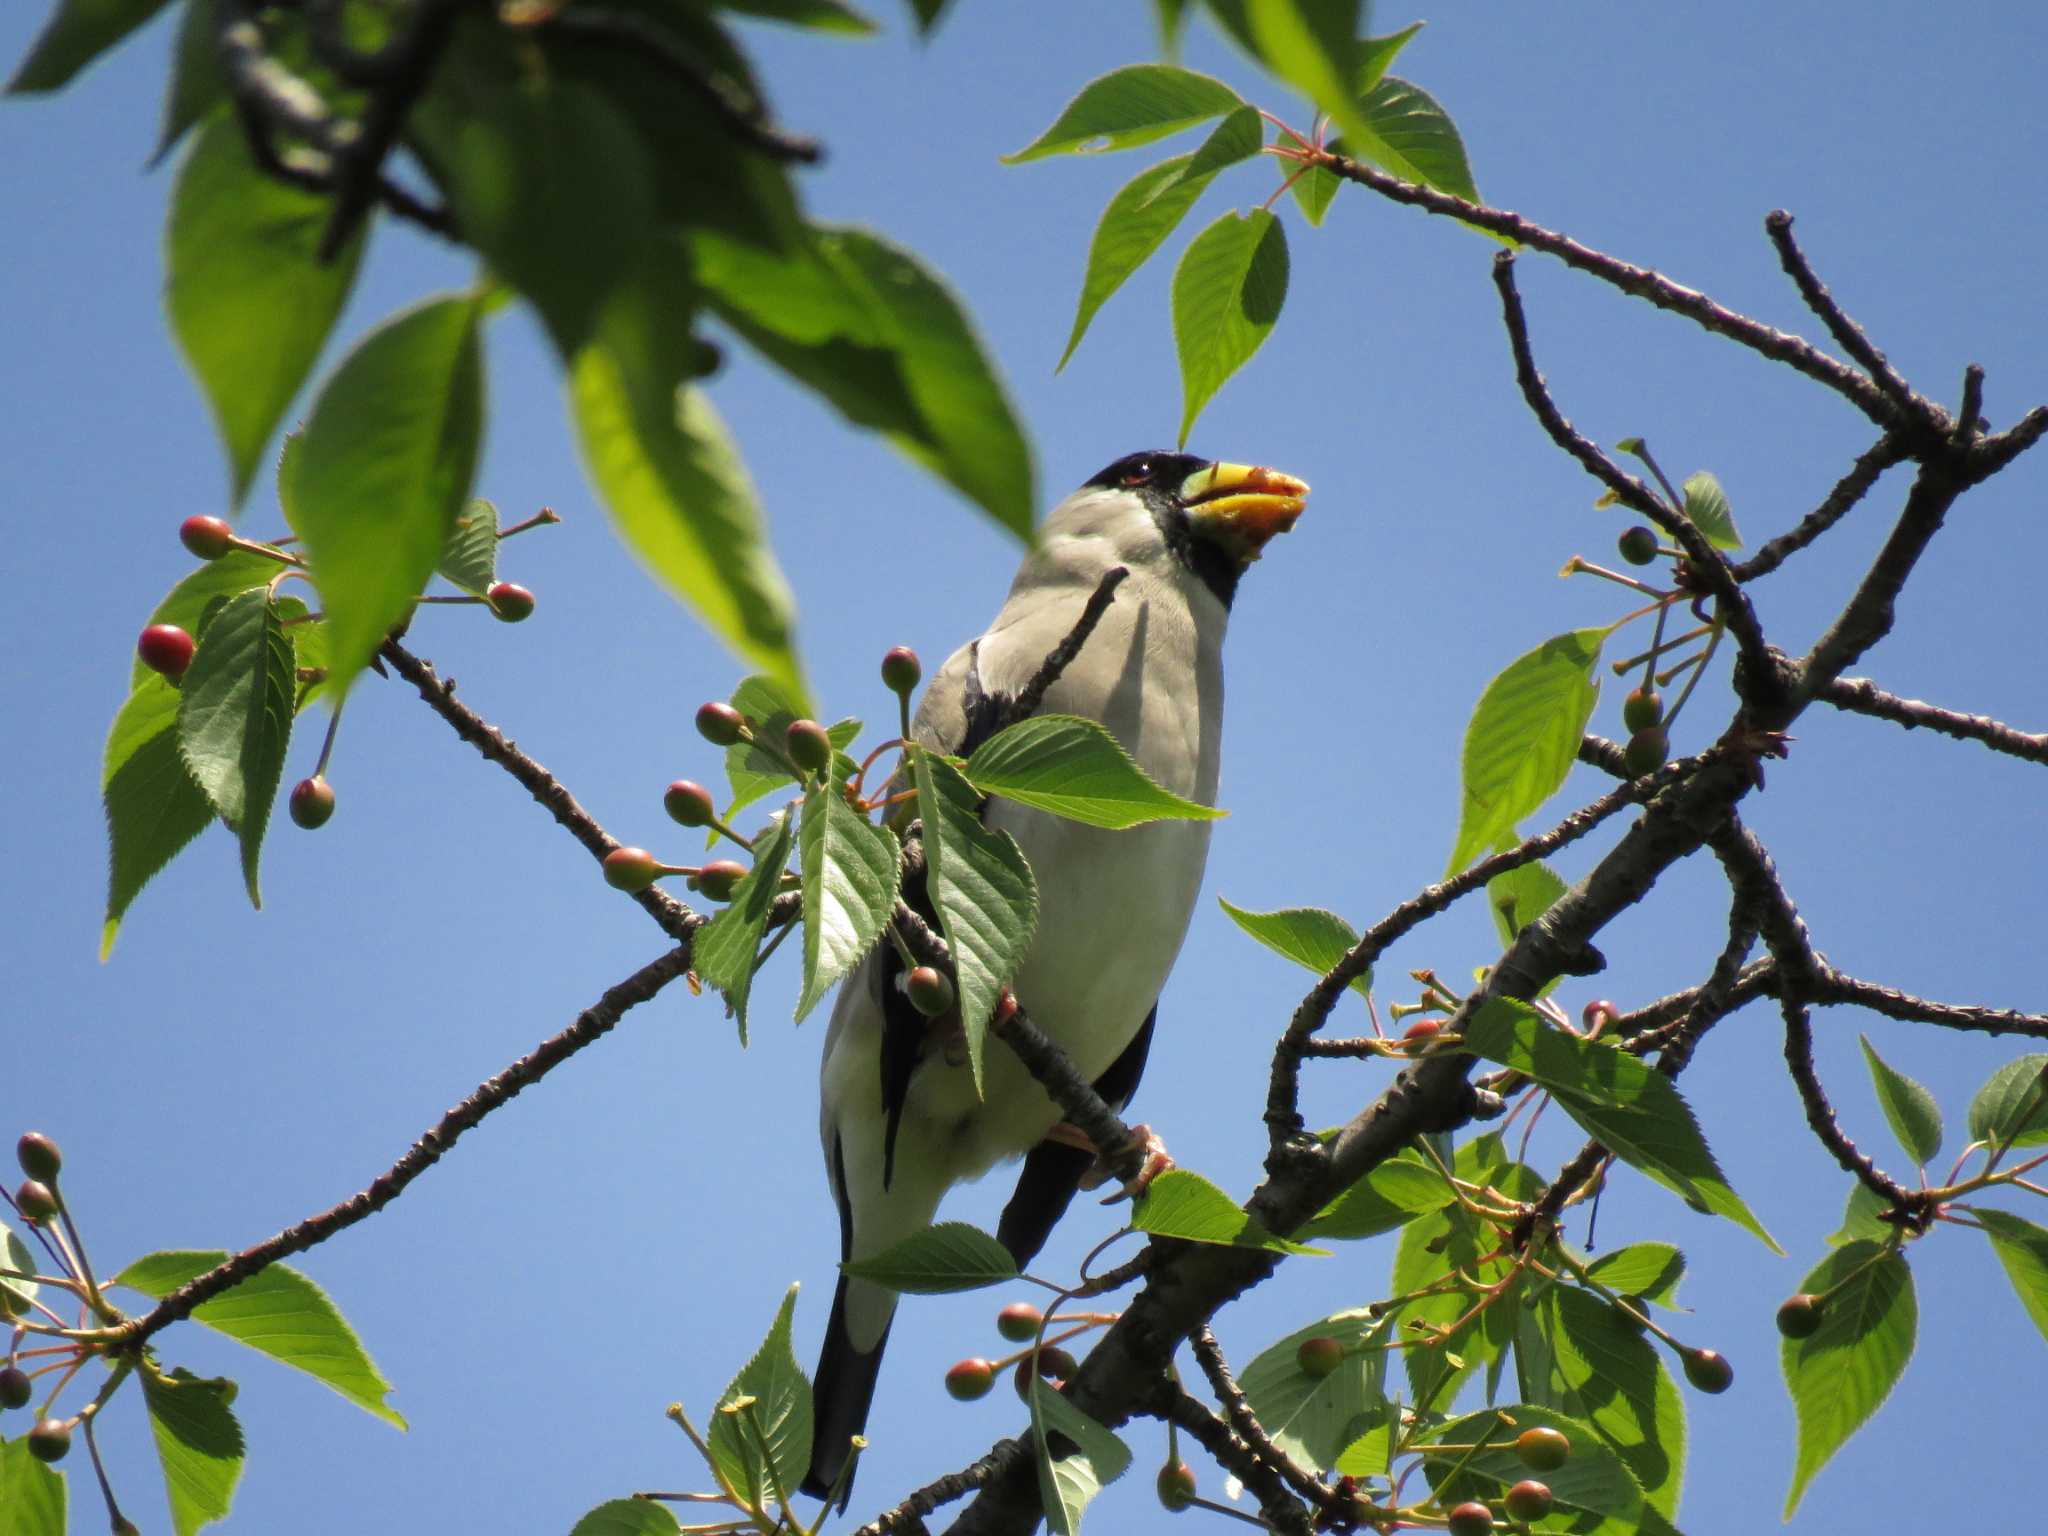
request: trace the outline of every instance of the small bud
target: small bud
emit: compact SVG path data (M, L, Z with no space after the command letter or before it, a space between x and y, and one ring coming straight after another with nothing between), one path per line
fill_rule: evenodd
M1525 1479L1515 1484L1508 1490L1504 1501L1506 1513L1514 1520L1528 1522L1539 1521L1549 1514L1554 1502L1552 1492L1546 1484L1532 1479Z
M1044 1320L1044 1314L1039 1308L1029 1302L1018 1302L1006 1306L998 1313L996 1321L997 1332L1005 1339L1014 1342L1022 1342L1035 1338Z
M33 1179L22 1182L15 1194L15 1203L24 1218L33 1223L47 1224L57 1216L61 1207L55 1192L45 1183Z
M27 1373L13 1365L0 1370L0 1409L17 1409L27 1405L33 1394L33 1383Z
M1810 1293L1794 1294L1780 1305L1776 1314L1776 1325L1781 1335L1788 1339L1799 1340L1811 1337L1821 1326L1824 1314L1824 1302L1821 1297Z
M1563 1432L1547 1426L1536 1426L1522 1432L1514 1443L1515 1452L1524 1465L1535 1471L1552 1472L1563 1466L1571 1455L1571 1442Z
M28 1132L21 1136L17 1145L17 1159L22 1170L29 1178L53 1185L58 1177L62 1162L60 1151L55 1141L41 1132Z
M824 727L814 720L798 719L788 726L785 739L787 751L792 762L805 773L822 773L831 765L833 754L833 745Z
M607 854L603 861L604 877L607 883L620 890L635 893L648 889L658 877L660 865L649 851L636 847L622 847Z
M35 1424L28 1432L27 1439L30 1455L46 1464L61 1461L71 1449L71 1426L65 1421L45 1419Z
M1625 768L1633 776L1639 777L1653 772L1664 764L1668 757L1669 747L1668 735L1664 728L1658 726L1638 731L1630 737L1624 749Z
M222 519L210 516L193 516L184 520L179 529L180 540L190 553L202 560L210 561L220 558L232 547L233 533L229 524Z
M710 701L700 706L694 719L700 735L712 744L720 747L733 745L741 739L745 718L731 705L717 701Z
M1297 1364L1304 1374L1315 1379L1325 1378L1337 1370L1345 1358L1345 1349L1337 1339L1326 1336L1314 1336L1302 1342L1297 1351Z
M311 830L324 826L334 813L336 802L335 790L323 776L315 775L296 783L288 798L288 812L292 821L300 827Z
M971 1357L957 1362L946 1371L944 1379L946 1391L957 1400L970 1401L983 1397L993 1388L994 1368L991 1362L983 1358Z
M713 901L723 902L730 900L737 885L749 872L747 867L733 860L716 860L703 864L696 879L696 888Z
M686 827L700 827L708 825L714 817L715 809L711 794L701 785L693 781L679 779L671 783L664 794L664 807L672 819Z
M174 681L182 677L192 661L197 644L186 630L176 625L151 625L141 631L137 644L137 655L147 667Z
M941 971L929 966L919 966L912 969L905 978L905 990L913 1006L928 1019L942 1016L952 1007L955 995L953 985Z
M1197 1486L1195 1474L1185 1460L1164 1465L1157 1475L1155 1486L1160 1503L1169 1511L1178 1512L1188 1508L1196 1494Z
M497 582L487 589L486 597L494 616L504 622L515 623L525 620L535 611L536 599L533 593L522 586L507 582Z
M1725 1358L1713 1350L1700 1349L1683 1351L1682 1358L1684 1373L1691 1384L1701 1392L1716 1395L1726 1391L1732 1384L1734 1375L1732 1367Z
M1651 563L1657 556L1659 543L1656 531L1646 526L1637 525L1625 530L1619 537L1618 548L1623 560L1638 566Z
M907 696L917 685L921 678L921 663L915 651L906 646L896 646L886 653L881 664L881 678L887 688L900 696Z

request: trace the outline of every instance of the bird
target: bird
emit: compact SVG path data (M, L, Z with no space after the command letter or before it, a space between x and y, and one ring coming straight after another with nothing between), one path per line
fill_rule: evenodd
M916 742L943 753L970 754L1076 623L1104 577L1119 566L1128 573L1086 644L1045 693L1038 712L1081 716L1103 724L1153 780L1178 795L1213 806L1218 784L1223 698L1221 645L1240 577L1274 536L1292 529L1310 488L1273 469L1155 450L1127 455L1104 468L1050 512L988 631L956 650L927 687L911 729ZM840 1217L842 1262L873 1256L929 1226L946 1191L1020 1155L1024 1164L996 1234L1021 1268L1037 1253L1098 1158L1012 1052L989 1049L979 1097L964 1058L907 999L902 954L885 940L843 981L822 1048L820 1129L829 1185ZM1040 904L1036 931L1010 987L1016 1000L1118 1112L1139 1086L1156 1025L1158 997L1188 930L1208 851L1208 820L1163 821L1121 831L1090 827L997 798L982 806L984 824L1014 835L1034 874ZM851 1441L864 1430L898 1293L841 1273L813 1385L814 1446L805 1492L847 1504ZM904 899L930 916L921 888L908 880Z

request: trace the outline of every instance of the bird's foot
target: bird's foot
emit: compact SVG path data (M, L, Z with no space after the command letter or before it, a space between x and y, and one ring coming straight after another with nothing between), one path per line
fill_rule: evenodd
M1126 1150L1137 1152L1141 1158L1139 1170L1101 1203L1114 1204L1143 1194L1152 1182L1176 1165L1161 1137L1147 1124L1130 1127L1131 1138ZM1066 1122L1059 1122L1046 1133L1044 1140L1094 1153L1097 1158L1095 1165L1081 1178L1079 1189L1091 1191L1105 1183L1113 1174L1113 1167L1083 1130Z

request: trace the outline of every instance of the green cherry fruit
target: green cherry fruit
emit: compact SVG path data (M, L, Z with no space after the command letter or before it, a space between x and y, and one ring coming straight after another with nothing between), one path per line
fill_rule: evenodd
M220 558L232 547L233 535L231 526L221 518L209 516L193 516L184 520L179 529L180 540L190 553L202 560L210 561Z
M741 739L744 729L744 717L731 705L717 701L709 701L700 706L696 713L695 722L699 734L715 746L731 746Z
M27 1439L30 1455L45 1463L54 1463L63 1459L71 1449L71 1427L67 1422L45 1418L37 1423L28 1432Z
M1013 1342L1023 1342L1034 1338L1043 1324L1044 1314L1039 1308L1029 1302L1017 1302L1003 1307L997 1315L996 1326L1000 1337Z
M786 748L792 762L805 773L822 773L831 765L833 746L825 728L815 720L799 719L789 725L785 735Z
M614 888L632 893L646 890L653 884L660 871L659 863L649 851L636 847L621 847L606 855L603 861L604 879Z
M1682 1356L1684 1372L1689 1382L1697 1389L1705 1393L1717 1395L1724 1392L1732 1385L1734 1374L1732 1366L1722 1355L1710 1349L1686 1350Z
M32 1223L47 1224L57 1216L61 1208L55 1192L45 1183L33 1179L22 1182L15 1194L15 1202L23 1217Z
M292 821L301 828L312 830L324 826L334 813L336 802L335 790L323 776L315 775L301 781L294 786L288 798L288 812Z
M946 1371L944 1379L947 1392L958 1401L971 1401L983 1397L993 1388L994 1368L991 1362L983 1358L973 1357L958 1361Z
M1657 556L1659 544L1656 532L1647 526L1638 525L1626 529L1618 538L1618 548L1623 560L1638 566L1651 563Z
M140 1528L124 1517L117 1517L111 1527L111 1536L141 1536Z
M1540 1520L1549 1514L1554 1502L1551 1490L1544 1483L1531 1479L1525 1479L1511 1486L1504 1499L1505 1512L1514 1520L1528 1522Z
M536 598L530 590L511 582L497 582L487 589L486 597L494 616L504 622L517 623L531 616L536 606Z
M1314 1336L1303 1341L1297 1350L1297 1364L1304 1374L1315 1379L1325 1378L1335 1372L1344 1361L1345 1351L1342 1344L1334 1338L1326 1336Z
M913 1006L926 1018L938 1018L952 1007L955 995L952 983L942 972L931 966L919 966L912 969L905 978L905 990Z
M1179 1512L1189 1507L1195 1497L1197 1485L1194 1471L1185 1461L1164 1464L1157 1475L1155 1486L1160 1503L1169 1511Z
M29 1178L53 1185L63 1164L60 1151L53 1139L40 1132L28 1132L21 1136L17 1145L17 1160L22 1170Z
M670 784L664 794L664 807L673 820L686 827L700 827L708 825L716 814L711 793L695 781L679 779Z
M1632 733L1658 726L1663 720L1663 698L1654 688L1643 686L1635 689L1626 695L1623 703L1622 716L1625 727Z
M1450 1536L1490 1536L1495 1529L1495 1523L1490 1509L1486 1504L1476 1501L1467 1501L1448 1511L1447 1526Z
M13 1365L0 1370L0 1408L16 1409L26 1406L33 1394L33 1384L28 1374Z
M174 625L151 625L141 631L137 644L137 654L145 665L173 681L180 679L191 664L197 643L185 629Z
M905 646L895 646L886 653L881 664L881 678L887 688L898 695L908 695L917 685L921 677L921 663L915 651Z
M1824 1303L1821 1297L1810 1293L1800 1293L1794 1295L1781 1304L1776 1313L1776 1325L1781 1335L1788 1339L1799 1340L1811 1337L1820 1327L1823 1320Z
M747 867L733 860L715 860L702 865L696 878L696 887L711 900L721 902L730 900L736 887L749 871Z
M1534 1471L1551 1472L1563 1466L1571 1456L1571 1441L1563 1432L1547 1426L1537 1426L1522 1432L1514 1443L1515 1452L1524 1465Z
M1669 750L1668 734L1660 725L1634 732L1623 749L1626 769L1633 776L1639 777L1653 772L1667 761Z

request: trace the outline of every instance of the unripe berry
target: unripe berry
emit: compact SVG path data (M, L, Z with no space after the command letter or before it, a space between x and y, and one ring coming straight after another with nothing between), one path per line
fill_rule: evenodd
M146 666L175 681L183 676L192 661L197 644L186 630L174 625L151 625L142 630L137 643L137 654Z
M1422 1055L1434 1037L1442 1031L1444 1020L1437 1018L1421 1018L1407 1026L1402 1037L1409 1046L1409 1055Z
M517 623L531 616L536 606L536 598L530 590L510 582L498 582L487 588L486 597L494 616L504 622Z
M41 1132L28 1132L21 1136L17 1145L17 1159L22 1170L29 1178L48 1183L55 1183L62 1165L60 1150L54 1140Z
M1326 1336L1314 1336L1302 1342L1297 1351L1297 1363L1302 1372L1309 1377L1319 1379L1329 1376L1344 1362L1345 1351L1339 1340Z
M709 701L699 707L695 717L696 728L703 737L712 744L720 747L733 745L741 739L745 718L731 705L717 701Z
M825 728L814 720L800 719L789 724L785 737L786 747L792 762L805 773L821 773L831 766L833 747Z
M306 829L316 829L326 824L334 813L336 802L335 790L323 776L315 775L296 783L288 798L288 813L295 824Z
M31 1179L23 1182L15 1192L15 1202L23 1217L32 1223L47 1224L57 1216L61 1208L55 1192L43 1182Z
M220 518L209 516L193 516L184 520L179 529L180 540L191 554L202 560L210 561L220 558L232 547L233 534L230 525Z
M1618 1017L1619 1011L1612 1001L1604 999L1597 999L1586 1004L1582 1011L1582 1025L1589 1033Z
M1647 565L1656 558L1659 546L1656 531L1646 526L1637 525L1626 530L1619 536L1618 547L1622 558L1629 563L1637 565Z
M63 1459L71 1449L71 1428L66 1422L44 1418L28 1431L27 1439L30 1455L45 1463L54 1463Z
M1068 1379L1078 1367L1070 1352L1056 1346L1049 1346L1036 1351L1036 1374L1057 1385ZM1028 1353L1018 1361L1013 1374L1013 1384L1020 1398L1028 1402L1035 1355Z
M607 854L603 861L604 879L615 888L632 893L644 891L653 884L659 873L659 863L649 851L636 847L622 847Z
M1197 1485L1194 1471L1185 1461L1163 1465L1157 1476L1155 1486L1160 1503L1169 1511L1179 1512L1187 1508L1195 1497Z
M702 866L694 882L696 888L713 901L723 902L730 899L737 885L749 872L747 867L733 860L714 860Z
M701 785L693 781L679 779L671 783L664 795L664 807L672 819L686 827L701 827L709 824L716 813L711 794Z
M1646 685L1631 691L1625 697L1622 710L1623 723L1629 732L1634 733L1659 725L1663 719L1663 701L1661 695L1652 687Z
M1551 1510L1554 1502L1551 1490L1544 1483L1531 1479L1526 1479L1515 1484L1508 1490L1504 1501L1506 1513L1514 1520L1532 1522L1543 1519Z
M1043 1311L1027 1301L1006 1305L998 1314L996 1321L997 1332L1005 1339L1014 1342L1023 1342L1035 1337L1043 1323Z
M906 646L896 646L886 653L881 664L881 678L887 688L899 695L908 695L917 685L921 677L921 663L915 651Z
M1535 1471L1548 1472L1556 1470L1564 1465L1571 1455L1571 1442L1563 1432L1547 1426L1536 1426L1522 1432L1514 1443L1515 1452L1524 1465Z
M17 1409L26 1405L33 1395L33 1383L26 1373L13 1365L0 1370L0 1408Z
M975 1357L961 1360L947 1370L944 1378L946 1391L957 1400L970 1401L983 1397L992 1389L994 1378L994 1367L987 1359Z
M1812 1336L1820 1327L1823 1320L1824 1303L1821 1297L1810 1293L1800 1293L1788 1298L1776 1312L1776 1325L1782 1336L1794 1340L1801 1340Z
M1636 731L1629 739L1624 750L1625 767L1630 774L1638 777L1653 772L1664 764L1668 757L1669 747L1668 733L1660 726Z
M1726 1391L1732 1384L1734 1373L1732 1367L1725 1358L1712 1349L1686 1350L1682 1356L1683 1368L1689 1382L1700 1391L1716 1395Z
M1492 1513L1486 1504L1476 1501L1468 1501L1453 1508L1448 1515L1447 1528L1451 1536L1490 1536L1496 1527Z
M913 1006L927 1018L939 1018L952 1007L955 995L953 985L941 971L929 966L917 966L908 973L905 980L905 990Z

